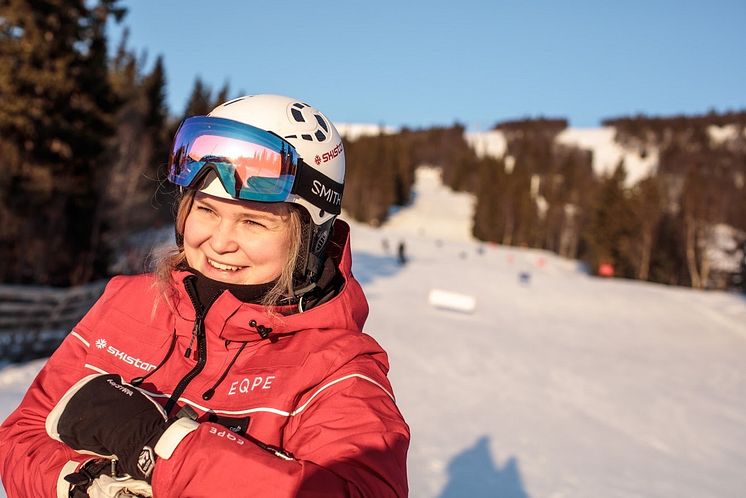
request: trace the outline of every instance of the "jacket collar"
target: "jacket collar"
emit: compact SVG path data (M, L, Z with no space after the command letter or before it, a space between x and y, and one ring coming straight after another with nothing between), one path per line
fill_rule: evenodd
M335 223L332 238L329 243L328 252L344 279L344 283L339 293L329 301L301 313L283 314L291 310L284 308L270 314L264 306L251 303L243 303L229 292L223 292L214 302L205 316L205 326L208 334L217 333L221 339L238 342L250 342L263 340L260 327L271 330L268 337L277 337L296 333L308 329L343 329L361 331L368 314L368 305L361 286L352 275L351 268L352 264L349 225L338 218ZM179 316L190 322L195 321L196 313L184 285L184 279L191 273L184 271L175 271L173 275L178 295L176 306ZM177 335L191 335L191 327L177 327Z

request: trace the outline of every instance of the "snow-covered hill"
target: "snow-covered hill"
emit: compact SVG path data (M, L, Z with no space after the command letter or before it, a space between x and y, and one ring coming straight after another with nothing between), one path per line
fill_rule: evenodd
M654 172L658 162L658 150L650 146L644 151L626 147L615 141L616 130L612 127L601 127L599 128L566 128L556 138L557 143L578 147L593 152L593 169L599 176L613 172L620 161L624 161L628 173L626 184L632 185ZM474 150L479 157L487 156L499 158L505 157L507 153L507 141L503 132L499 130L465 132L464 136L467 142ZM366 124L352 124L342 123L336 125L340 133L349 140L355 140L362 136L395 133L397 128ZM719 143L733 136L735 132L733 128L711 126L709 131L714 143Z
M631 186L648 176L655 173L659 160L659 150L653 146L647 146L643 149L625 146L616 141L616 128L607 126L595 128L566 128L556 136L556 143L578 147L593 153L592 165L594 171L598 176L611 174L622 160L627 171L626 185ZM479 157L489 156L499 158L505 157L507 153L507 139L501 130L467 131L464 136L467 142L474 150ZM381 125L340 123L336 125L342 135L349 140L354 140L362 136L396 133L398 129ZM708 132L713 145L721 145L724 141L737 138L738 130L733 124L724 126L709 126ZM746 136L746 128L741 132Z
M398 403L413 431L408 465L412 498L585 498L744 498L746 489L746 299L738 295L589 277L573 262L545 252L481 244L468 236L472 198L451 194L439 184L437 170L418 170L413 205L394 214L388 223L377 229L353 224L354 273L364 286L372 310L366 328L389 351L392 379ZM0 369L0 418L12 411L41 362ZM476 297L476 311L470 314L435 309L428 304L428 293L435 288ZM410 261L404 266L397 264L395 249L403 241Z
M599 128L568 128L559 133L556 139L557 143L573 146L592 152L593 156L592 164L594 172L600 176L610 174L622 160L628 173L626 181L627 185L632 185L654 172L658 162L658 152L655 148L650 147L644 151L625 147L615 141L615 129L611 127ZM503 133L497 129L486 132L474 132L466 134L466 139L479 156L504 157L507 151L507 142Z

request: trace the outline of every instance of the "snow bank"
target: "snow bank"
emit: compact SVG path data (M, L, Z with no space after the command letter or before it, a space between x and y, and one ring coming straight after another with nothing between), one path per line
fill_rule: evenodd
M430 305L436 308L467 313L473 313L476 308L476 299L474 296L452 292L440 289L431 289L428 296L428 301Z

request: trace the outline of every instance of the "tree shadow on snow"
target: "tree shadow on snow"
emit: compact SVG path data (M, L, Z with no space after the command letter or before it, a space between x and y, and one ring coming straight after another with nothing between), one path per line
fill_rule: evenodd
M530 498L524 487L517 460L514 456L507 460L502 468L498 467L493 460L489 448L489 438L484 436L472 447L467 449L452 459L448 465L448 483L438 498Z
M391 277L403 268L393 256L385 256L362 252L355 252L353 255L353 276L363 285L368 284L377 278L384 277Z

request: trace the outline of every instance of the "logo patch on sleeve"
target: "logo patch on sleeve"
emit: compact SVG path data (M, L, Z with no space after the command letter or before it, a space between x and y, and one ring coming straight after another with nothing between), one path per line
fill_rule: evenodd
M231 431L242 436L246 436L250 421L250 416L236 418L221 416L211 412L208 416L208 421L222 425Z

